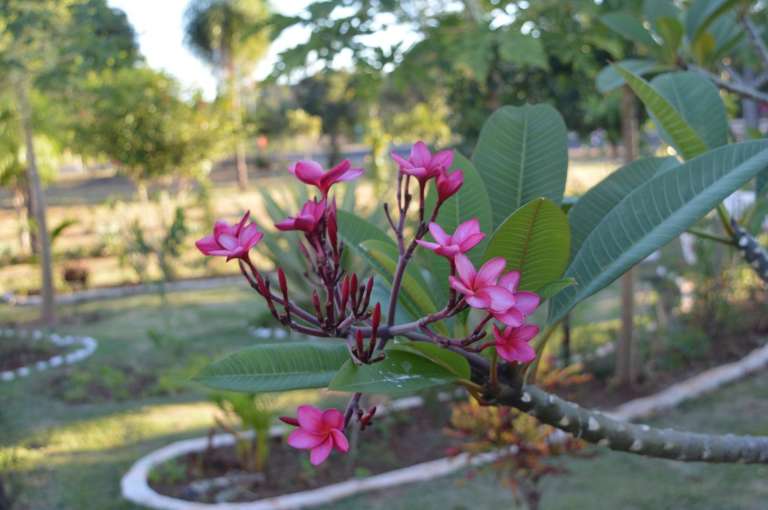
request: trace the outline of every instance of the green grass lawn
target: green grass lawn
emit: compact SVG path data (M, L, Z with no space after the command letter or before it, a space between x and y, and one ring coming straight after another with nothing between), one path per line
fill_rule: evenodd
M157 296L143 296L63 308L62 316L75 314L91 319L65 323L62 332L90 335L98 339L100 345L94 356L71 369L101 379L112 377L103 367L129 367L158 375L174 392L129 394L118 401L68 402L60 394L75 382L56 383L65 369L57 369L0 387L0 470L14 456L23 490L19 508L34 510L125 509L136 508L119 497L119 478L137 458L178 439L203 435L210 428L213 408L207 401L205 390L187 381L199 364L258 341L247 332L250 323L265 313L261 302L242 286L201 292L169 294L165 303ZM543 508L764 508L768 471L765 467L688 465L601 452L591 460L568 460L569 474L547 481ZM381 494L368 494L328 507L341 509L364 508L472 509L515 506L509 490L501 488L490 473L482 473L470 482L464 474L423 484L407 486ZM701 430L768 433L768 373L733 386L658 420L662 424ZM579 323L608 320L616 292L609 289L575 316ZM300 402L335 399L330 395L313 391L288 394L277 405L288 410ZM35 310L0 307L0 322L31 319ZM149 330L170 334L152 341Z

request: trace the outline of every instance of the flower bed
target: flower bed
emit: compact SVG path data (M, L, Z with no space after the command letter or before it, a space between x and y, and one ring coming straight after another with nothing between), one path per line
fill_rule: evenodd
M25 330L3 329L0 334L4 339L18 338L25 340L22 346L18 349L14 349L15 355L3 356L7 365L0 365L0 381L12 381L18 378L25 377L34 372L39 372L60 366L73 364L81 361L93 354L98 344L96 340L90 337L81 337L68 335L62 336L55 333L47 334L39 330L29 331Z
M409 455L408 461L418 463L384 472L380 472L389 467L397 467L397 463L383 463L369 473L373 476L361 477L362 472L346 472L347 478L329 476L332 472L336 474L343 473L344 459L333 456L316 474L315 482L300 478L308 472L302 469L310 463L301 461L307 453L294 450L285 450L293 459L292 470L281 482L301 480L297 486L284 485L286 494L276 495L277 490L254 494L254 500L249 502L210 503L173 497L159 491L174 492L160 483L150 483L151 472L159 466L182 459L186 466L198 459L209 445L209 438L198 438L173 443L140 459L123 478L121 483L123 497L135 503L161 510L200 510L207 509L252 510L293 509L324 505L355 494L446 476L472 464L477 465L493 461L498 456L493 451L470 458L465 453L454 457L434 458L440 454L419 460ZM626 420L637 420L674 407L687 400L698 397L751 374L768 366L768 345L755 350L740 360L713 368L648 397L629 401L609 412L612 416ZM409 411L408 416L416 415L412 410L422 405L421 399L414 397L392 402L389 411ZM232 436L220 434L212 437L210 444L226 458L234 442ZM208 473L203 485L222 485L222 470ZM431 426L420 429L420 437L427 441L436 433L433 420ZM278 426L271 429L271 437L276 438L286 433L286 427ZM552 438L565 437L565 433L556 433ZM436 443L449 447L450 443L443 437L444 443ZM419 441L419 448L423 449L425 443ZM422 418L413 421L416 427ZM235 469L232 474L243 475ZM363 450L361 457L370 453ZM367 438L366 443L374 443Z

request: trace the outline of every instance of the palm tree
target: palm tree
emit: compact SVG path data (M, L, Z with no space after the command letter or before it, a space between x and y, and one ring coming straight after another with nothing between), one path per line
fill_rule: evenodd
M186 43L199 57L215 69L218 75L220 92L228 95L236 132L235 152L238 185L243 190L247 184L248 178L244 139L242 135L242 120L241 89L243 80L251 73L258 62L264 55L269 45L269 34L267 28L269 13L266 0L192 0L185 14Z

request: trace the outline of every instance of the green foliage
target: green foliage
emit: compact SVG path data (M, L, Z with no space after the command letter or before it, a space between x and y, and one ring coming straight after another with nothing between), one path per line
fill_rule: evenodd
M662 74L656 77L650 82L651 86L674 107L686 123L698 134L700 139L711 149L724 145L728 142L728 134L729 126L723 102L717 89L711 81L694 72L675 72ZM657 123L662 137L670 144L674 146L675 140L666 130L660 120Z
M560 278L567 265L570 251L570 232L567 217L555 203L545 198L539 198L528 203L510 215L494 232L485 252L484 259L500 256L507 260L507 269L521 271L521 278L519 288L523 290L537 291L547 284Z
M80 110L75 127L75 136L82 150L91 154L108 156L124 172L136 182L144 182L164 176L202 176L210 169L210 160L220 154L229 126L218 104L208 104L198 97L190 101L180 99L178 86L170 77L147 68L113 70L88 76L85 81L79 105Z
M263 394L257 395L242 393L219 392L211 395L211 399L217 406L224 416L216 419L217 425L234 436L236 453L241 463L247 470L259 472L264 471L269 453L270 427L275 416L273 400L269 395ZM252 439L247 438L236 429L239 427L254 434Z
M279 344L261 344L230 355L206 367L195 379L199 382L211 388L239 392L258 393L308 388L318 388L327 386L336 372L349 358L346 346L341 342L301 341L292 342L284 341Z
M629 41L642 45L653 46L657 44L652 35L645 29L640 21L630 13L617 12L604 15L600 18L601 22L625 38Z
M393 344L385 351L386 357L383 361L365 365L358 365L350 360L346 361L329 385L330 389L339 391L373 393L391 395L410 393L428 388L447 384L468 377L469 367L465 359L459 355L435 346L429 347L413 347L413 343L409 342L404 344Z
M571 209L568 215L571 231L571 252L573 258L580 251L583 242L612 209L631 192L649 180L658 173L678 165L678 160L671 158L642 158L620 168L608 176L584 194Z
M647 59L628 59L617 62L619 66L639 76L644 76L650 74L654 74L668 69L667 67L653 60ZM607 66L601 70L596 79L596 85L599 92L604 93L609 92L625 84L624 78L617 72L615 66Z
M686 121L680 113L667 99L645 80L619 65L615 65L617 72L622 75L628 84L653 116L657 124L662 127L671 144L681 155L685 159L689 159L707 151L707 145L698 134Z
M485 182L493 212L494 225L498 226L514 211L530 201L540 197L546 197L559 204L564 193L567 169L567 147L565 123L559 113L548 105L526 105L521 107L505 106L495 112L485 123L473 155L473 162Z
M606 286L638 262L686 230L730 194L768 167L768 145L764 142L752 141L718 148L684 163L672 171L662 172L635 189L610 210L584 241L565 274L576 279L578 287L564 290L551 303L549 323L559 320L577 303Z

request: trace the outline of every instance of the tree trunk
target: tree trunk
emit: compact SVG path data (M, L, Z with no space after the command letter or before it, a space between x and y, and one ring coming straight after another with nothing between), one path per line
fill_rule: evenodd
M341 155L341 150L338 133L335 131L329 134L329 143L328 164L327 162L329 168L338 163Z
M234 59L230 58L227 67L228 78L231 97L231 104L232 114L236 131L235 159L237 178L237 182L239 190L246 190L248 183L248 170L246 156L246 148L243 135L242 116L242 109L240 91L238 70Z
M633 346L634 312L634 268L628 271L621 279L621 329L616 351L616 368L615 377L618 384L624 386L631 386L635 381L637 369ZM625 164L633 161L637 158L639 146L636 101L633 93L629 87L625 85L622 89L621 111L622 119L622 134L624 149L624 158Z
M17 84L17 92L27 159L27 177L29 185L31 203L37 228L37 237L41 256L40 261L42 277L42 301L41 320L47 326L54 326L56 319L55 310L51 247L46 218L46 204L38 171L33 136L33 129L30 108L27 95L26 83L21 79Z
M749 140L755 136L759 137L759 106L755 100L747 98L742 98L742 109L745 131L745 139ZM748 67L744 69L744 78L748 81L754 81L754 71Z
M572 354L571 343L571 327L570 314L566 314L562 322L562 329L563 335L561 347L561 356L563 365L566 366L570 365L571 361Z
M12 202L16 215L19 228L18 234L19 248L21 254L28 254L34 255L34 249L32 243L30 230L28 202L27 197L23 190L19 188L13 189L13 197Z

